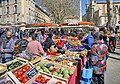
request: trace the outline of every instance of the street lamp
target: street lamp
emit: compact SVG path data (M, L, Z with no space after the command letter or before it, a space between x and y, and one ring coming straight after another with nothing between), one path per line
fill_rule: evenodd
M82 11L81 0L80 1L80 21L82 21Z

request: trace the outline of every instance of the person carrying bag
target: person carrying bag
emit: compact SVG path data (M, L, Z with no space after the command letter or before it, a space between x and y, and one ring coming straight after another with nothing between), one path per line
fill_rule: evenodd
M81 84L91 84L92 80L93 73L93 69L92 66L88 60L85 64L85 65L82 72L82 77Z

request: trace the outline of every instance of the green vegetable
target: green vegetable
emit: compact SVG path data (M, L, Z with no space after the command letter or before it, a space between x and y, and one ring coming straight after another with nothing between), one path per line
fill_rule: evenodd
M49 68L50 72L53 68L53 66L50 66Z
M61 74L58 75L59 77L63 77L63 75Z
M69 70L69 75L71 75L75 72L73 70Z
M62 72L66 69L63 68L61 68L61 72Z
M53 72L53 75L58 76L58 73L57 72Z
M64 70L63 72L64 76L65 74L69 74L69 71L68 70Z
M69 77L68 73L67 75L66 73L64 76L65 79L68 79Z
M18 67L22 65L22 63L18 61L14 62L10 63L12 64L7 65L7 67L8 71L9 71Z
M57 69L56 72L60 73L61 70L59 69Z

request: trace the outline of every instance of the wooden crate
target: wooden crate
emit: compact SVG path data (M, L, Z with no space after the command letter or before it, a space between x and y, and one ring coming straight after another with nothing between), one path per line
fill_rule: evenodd
M7 70L7 66L3 64L0 64L0 76L6 72Z
M52 79L47 83L50 84L54 84L59 81L63 84L67 84L68 82L68 81L61 78L56 77L52 77Z
M41 60L41 57L37 56L39 57L37 57L34 59L30 61L33 65L34 64Z
M45 60L51 61L50 62L55 64L68 66L71 67L76 67L77 66L78 62L79 61L73 60L65 59L58 56L51 56ZM63 60L61 62L57 62L54 60L58 58L61 58ZM72 62L73 64L77 64L76 65L70 66L69 66L69 62ZM50 58L50 59L49 60L49 58Z
M48 81L51 81L52 77L51 75L50 75L42 72L38 74L31 79L25 84L27 84L38 83L34 81L36 80L35 79L40 75L41 75L47 79L51 79ZM46 84L50 84L48 83L50 82L46 83Z
M7 73L5 74L0 77L0 83L1 84L1 82L5 81L3 82L7 83L5 82L10 81L14 84L15 84L13 80L9 77Z
M50 63L54 64L54 68L58 69L63 68L68 69L66 70L71 70L75 71L75 70L77 67L78 66L74 67L70 66L72 67L64 65L56 63L54 63L50 61L46 60L41 60L43 61L39 61L44 64L49 63ZM66 79L53 75L52 75L51 71L49 75L50 75L54 78L53 79L57 81L59 78L60 82L61 80L65 83L62 84L67 84L68 83L68 79ZM49 73L39 71L40 73L44 73L47 74ZM48 83L51 84L53 82Z
M22 58L19 57L11 61L4 64L6 66L17 61L19 61L23 64L22 65L16 68L11 70L12 71L14 71L22 67L28 63L28 61Z
M11 71L7 72L8 76L16 83L14 84L22 84L15 76L13 73L19 70L27 65L29 65L31 68L35 66L32 65L32 63L28 63L26 64L25 64L22 66L18 68ZM28 84L27 81L26 83ZM29 80L31 80L30 78ZM34 78L34 77L33 76L33 78Z

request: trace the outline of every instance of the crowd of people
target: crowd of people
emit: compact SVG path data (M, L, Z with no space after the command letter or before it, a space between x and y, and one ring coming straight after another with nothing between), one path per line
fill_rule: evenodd
M26 52L33 55L34 56L37 54L42 54L40 55L46 56L46 52L50 52L53 51L57 53L65 53L66 49L67 51L66 47L62 47L56 44L55 44L54 40L55 36L59 36L57 35L64 36L76 36L80 41L82 46L84 46L88 51L88 58L93 67L93 77L96 82L98 82L94 84L104 84L104 73L106 69L106 61L108 57L108 50L109 44L107 44L107 30L108 29L104 28L103 34L100 33L99 28L95 27L94 30L90 31L86 33L74 31L72 32L71 30L70 32L66 34L66 33L63 29L59 30L59 29L55 31L51 30L50 30L49 34L45 34L45 30L44 29L40 29L32 31L33 32L28 32L26 33L21 31L18 33L13 34L11 31L7 30L0 30L0 55L1 63L5 63L10 61L14 59L14 55L17 54L22 53L23 51L27 51ZM111 40L114 42L115 36L113 29L111 32L110 39ZM30 37L33 38L29 41L27 40L29 36ZM19 52L14 52L17 51ZM17 46L19 47L16 47Z

